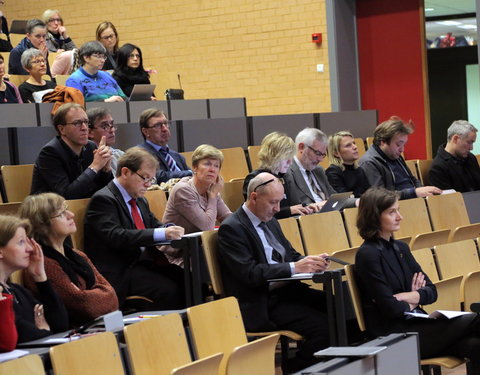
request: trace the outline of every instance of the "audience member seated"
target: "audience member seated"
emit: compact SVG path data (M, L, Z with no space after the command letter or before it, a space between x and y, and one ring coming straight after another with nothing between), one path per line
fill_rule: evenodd
M45 23L38 19L32 19L27 22L26 29L26 37L22 39L18 45L11 50L9 60L9 74L28 75L28 73L22 66L21 61L21 57L24 51L30 48L34 48L39 49L47 63L47 74L51 76L50 67L48 61L48 48L46 44L46 39L47 31Z
M341 131L334 134L329 137L328 154L330 165L326 170L326 174L330 184L337 193L352 191L355 197L359 197L370 187L364 172L358 165L357 161L359 158L358 150L353 135L347 131Z
M106 185L113 177L111 170L111 150L106 144L105 139L101 141L98 150L94 143L88 140L88 117L84 110L78 103L68 103L63 105L58 109L53 118L53 123L58 135L42 148L36 160L34 167L31 193L36 194L44 192L55 192L67 199L78 199L90 197L93 193Z
M54 60L52 64L51 71L53 77L56 77L58 75L70 75L80 67L79 61L78 50L76 47L75 49L63 52L57 55Z
M480 320L477 314L464 315L453 319L428 319L406 316L405 313L414 312L425 313L421 307L436 302L437 292L435 286L413 257L407 244L393 239L393 233L399 229L402 217L399 211L398 193L382 188L371 188L364 193L360 201L357 224L360 234L365 241L356 254L356 276L362 297L363 307L368 334L372 339L392 333L418 332L419 336L420 353L422 358L450 355L471 360L467 365L468 374L480 374Z
M181 178L187 176L191 176L192 172L187 165L184 157L168 147L168 143L171 135L170 130L170 124L164 112L155 108L151 108L142 112L139 121L140 129L145 142L139 145L141 147L145 149L155 156L159 163L159 168L156 175L157 182L165 182L173 178Z
M43 254L40 245L33 239L27 237L30 227L29 221L12 216L0 215L0 284L3 288L3 292L12 296L15 315L15 323L18 336L18 343L39 339L54 333L68 330L68 314L61 300L52 288L45 272ZM21 270L31 277L39 292L38 299L34 298L30 291L17 284L11 283L7 280L13 272Z
M118 301L114 289L97 270L86 255L82 252L72 248L65 243L65 239L76 232L77 228L74 219L74 214L68 210L68 206L64 198L54 193L44 193L37 195L30 195L23 202L19 211L21 217L29 220L32 226L32 234L36 241L41 244L45 258L45 270L48 278L53 287L64 303L69 314L70 324L77 326L84 324L102 315L118 309ZM36 295L38 291L31 277L25 276L25 286Z
M388 120L378 125L375 130L373 144L360 160L359 165L364 171L370 186L375 186L384 187L389 190L399 191L400 199L408 199L418 197L423 197L441 193L440 189L434 186L422 186L421 182L413 175L403 159L402 155L409 136L413 131L411 124L406 123L398 117L393 116Z
M180 239L184 232L183 228L176 226L163 226L152 213L144 196L146 189L156 182L155 176L158 162L149 152L139 147L132 147L119 160L115 179L104 188L93 195L88 206L85 219L85 250L100 272L112 285L117 293L121 307L126 308L125 301L127 296L139 296L135 305L139 310L163 310L184 308L185 304L184 276L182 268L169 263L164 255L155 245L166 240Z
M0 104L13 103L23 103L20 93L18 89L15 85L4 78L5 74L5 62L4 58L0 53Z
M3 324L0 324L0 353L4 352L8 352L14 350L16 346L17 342L18 336L15 324L15 314L13 308L13 295L3 293L3 288L0 284L0 320Z
M297 154L284 177L286 184L286 194L291 203L295 205L304 204L311 208L316 212L320 211L328 198L336 192L329 183L326 176L325 171L319 164L325 157L327 149L328 140L326 135L321 131L315 128L305 128L297 134L295 141L297 149ZM351 207L355 206L356 200L353 198L346 202L345 207Z
M248 199L240 208L223 222L218 233L219 259L226 294L238 299L244 323L247 331L292 330L304 336L305 340L297 353L297 364L301 369L316 361L313 355L316 351L329 346L329 328L324 295L321 291L315 290L300 281L292 281L285 283L269 283L268 279L287 278L297 273L308 272L321 272L328 268L327 254L303 257L293 248L283 234L274 214L279 211L284 192L283 185L279 179L268 173L261 173L250 181L248 188Z
M12 46L10 40L10 35L8 26L8 22L3 12L1 10L0 12L0 34L2 34L6 36L6 40L0 38L0 52L10 52L12 48ZM4 6L4 0L0 0L0 6Z
M71 50L76 48L75 44L72 40L68 35L67 31L63 23L63 20L58 10L53 10L49 9L44 12L42 17L43 21L47 26L47 37L46 41L49 52L61 52Z
M436 156L432 163L428 176L430 183L442 189L453 189L459 192L464 192L480 190L480 168L476 157L471 151L476 140L477 134L477 128L465 120L458 120L453 122L447 131L447 143L439 146Z
M150 84L149 73L144 70L142 53L141 49L133 44L127 43L120 48L117 53L117 65L112 75L112 77L116 80L120 87L127 97L129 98L135 84ZM156 99L153 96L152 100Z
M46 70L47 66L46 61L39 49L31 48L24 51L21 60L23 68L30 74L29 78L19 86L19 90L24 103L30 103L41 102L42 93L36 94L39 95L36 99L33 93L42 92L44 94L56 88L56 82L42 79L42 76L46 74Z
M108 73L101 71L106 58L106 50L99 42L91 41L82 45L79 50L79 58L81 67L76 70L66 81L66 86L75 88L82 92L86 102L98 101L113 102L122 102L127 98L114 79Z
M114 123L111 113L108 109L101 107L95 107L87 110L87 114L89 121L89 139L99 146L103 137L105 137L105 144L110 148L112 155L111 163L112 173L115 175L118 163L118 159L125 153L122 150L113 148L116 138L116 132L117 128Z
M243 188L244 199L247 200L247 195L248 185L252 179L262 172L268 172L281 179L287 171L291 164L296 151L295 142L284 133L274 132L264 137L261 143L261 147L258 155L259 159L259 164L258 169L254 170L247 175L244 181ZM309 207L305 207L301 204L291 205L288 197L286 194L280 203L280 211L274 215L278 219L289 217L293 215L302 215L312 213L313 209ZM284 188L286 192L289 189L285 186L286 182L284 181Z
M117 59L116 55L119 48L119 40L117 31L115 27L112 23L108 21L104 21L97 26L96 35L96 40L101 43L105 47L106 51L106 60L102 70L110 71L115 69L117 65L116 61Z

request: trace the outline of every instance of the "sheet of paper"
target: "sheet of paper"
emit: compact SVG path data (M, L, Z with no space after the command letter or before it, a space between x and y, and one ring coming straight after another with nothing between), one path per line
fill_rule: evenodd
M4 362L5 361L14 359L29 354L29 351L16 349L15 350L8 352L4 353L0 353L0 362Z

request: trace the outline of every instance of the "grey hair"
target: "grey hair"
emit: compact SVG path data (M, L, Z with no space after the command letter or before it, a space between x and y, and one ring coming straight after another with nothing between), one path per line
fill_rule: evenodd
M80 48L78 52L79 56L80 65L84 65L86 61L85 62L85 57L88 57L95 53L106 55L107 52L105 48L100 42L96 41L90 41L85 43L80 47Z
M24 51L21 56L21 64L24 69L31 69L32 65L31 60L36 57L39 56L43 58L44 57L41 51L35 48L29 48Z
M46 10L45 10L42 16L43 21L44 21L46 25L54 14L58 14L60 19L62 20L61 23L63 26L63 20L61 16L59 11L55 9L54 10L50 9Z
M320 130L315 128L311 128L307 127L299 132L296 137L295 139L295 143L298 149L299 144L302 143L311 146L315 140L316 140L324 144L328 144L328 139L325 133L324 133Z
M108 115L112 115L109 109L108 109L104 107L92 107L94 108L89 108L86 112L90 123L89 127L93 129L95 123L97 119L102 118Z
M450 126L447 131L447 141L450 141L454 135L459 135L461 139L462 138L467 138L468 134L472 132L477 133L477 128L466 120L455 120Z
M36 27L46 28L46 24L41 20L39 19L31 19L27 21L26 28L26 32L27 34L31 34Z

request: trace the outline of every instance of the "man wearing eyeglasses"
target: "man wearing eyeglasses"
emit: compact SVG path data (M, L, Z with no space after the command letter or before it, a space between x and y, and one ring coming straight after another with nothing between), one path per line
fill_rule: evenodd
M180 178L192 175L192 171L187 165L184 157L175 151L169 148L168 144L171 135L170 130L170 124L163 111L155 108L151 108L142 112L139 121L140 129L145 142L139 145L148 151L158 159L160 165L156 177L158 182L166 182L173 178Z
M184 228L173 225L163 226L150 210L144 195L148 188L157 181L155 177L159 163L149 152L139 147L131 147L119 160L115 179L92 196L85 217L85 247L90 258L102 274L112 285L116 291L121 307L126 308L127 296L136 296L135 307L141 310L160 310L184 308L185 298L182 268L168 263L162 252L154 245L167 240L179 239L184 233Z
M24 51L30 48L34 48L40 50L46 62L47 70L46 74L51 76L50 67L48 60L48 48L46 44L47 29L45 23L38 19L32 19L27 22L26 29L26 37L22 39L18 45L11 50L9 60L9 74L27 75L29 74L23 67L21 61L21 57Z
M303 256L294 250L283 234L280 226L274 216L280 209L280 202L283 198L284 188L280 180L271 174L264 172L252 179L249 184L247 201L234 213L223 222L219 229L218 238L219 257L226 295L235 296L238 300L247 331L256 332L282 329L295 331L306 338L297 355L295 366L302 369L315 362L313 353L329 345L328 321L325 311L324 296L322 292L311 289L300 281L276 282L268 282L272 279L288 278L298 273L322 272L330 266L326 254L311 256Z
M111 113L108 109L101 107L95 107L87 110L87 115L89 119L89 139L95 143L98 147L103 137L105 137L105 143L110 149L112 154L111 165L113 174L115 175L118 163L118 160L125 152L119 149L113 148L116 138L116 132L117 128L114 123Z
M292 164L284 177L287 182L286 186L288 186L286 193L292 204L303 204L313 208L315 212L319 212L329 197L336 192L329 183L324 170L319 164L326 156L328 141L327 137L321 130L314 128L305 128L297 134L295 141L297 149L297 153ZM354 206L356 201L352 198L352 202L347 202L346 206Z
M53 123L58 135L42 148L36 160L33 173L31 193L35 194L45 192L55 192L67 199L78 199L91 197L95 192L105 186L113 177L111 169L111 151L104 138L100 141L98 149L94 142L88 140L89 122L87 114L79 104L73 103L68 103L61 106L54 115Z

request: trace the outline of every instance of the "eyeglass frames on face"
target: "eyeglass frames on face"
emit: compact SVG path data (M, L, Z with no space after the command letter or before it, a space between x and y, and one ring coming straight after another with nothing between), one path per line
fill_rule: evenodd
M157 183L156 177L151 177L151 178L143 176L136 171L133 171L134 173L142 179L144 183L148 183L152 185Z
M320 151L316 150L312 147L308 145L306 146L317 156L322 157L326 157L327 154Z
M93 53L91 56L96 58L105 60L107 59L106 55L99 53Z
M84 125L88 126L86 127L90 126L90 124L89 120L76 120L70 123L66 123L65 125L72 125L78 128Z
M100 129L104 131L115 131L119 128L115 126L113 121L109 122L103 122L95 129Z
M61 217L63 218L66 217L66 214L68 210L68 205L65 201L64 203L60 213L54 216L53 216L49 218L53 219Z
M146 128L152 129L151 128L159 129L163 126L167 128L171 128L170 127L171 122L169 121L163 121L165 122L160 122L156 123L151 126L150 126Z

